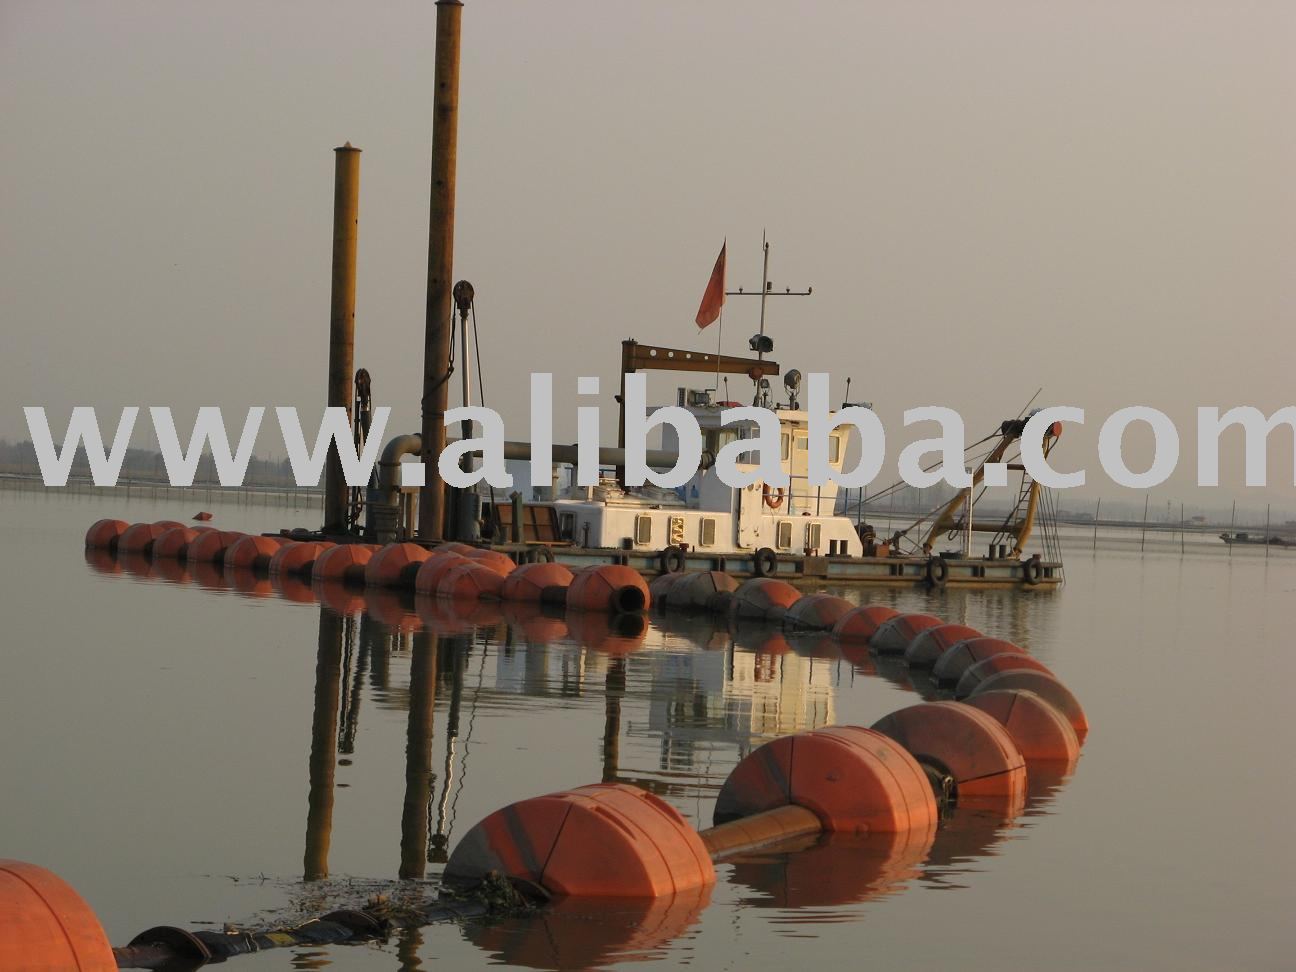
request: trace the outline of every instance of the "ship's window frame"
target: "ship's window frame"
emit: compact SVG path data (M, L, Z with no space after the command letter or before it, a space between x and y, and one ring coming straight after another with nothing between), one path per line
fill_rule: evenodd
M634 541L636 545L650 545L652 541L652 517L647 514L639 514L635 516L634 525Z
M559 530L560 536L564 539L571 540L575 540L577 519L575 512L561 512L559 516Z
M779 520L776 524L776 535L775 544L778 549L790 549L792 545L792 520Z
M801 431L799 430L794 433L793 442L793 450L800 452L808 452L808 431Z
M817 522L812 522L806 524L806 540L805 545L808 550L818 550L822 542L822 524Z
M833 434L829 436L828 460L830 464L837 465L841 460L841 438L839 434Z
M791 434L788 432L782 432L780 435L780 461L789 461L791 454Z
M699 534L698 545L704 547L714 546L716 541L716 518L712 517L701 517L699 525Z

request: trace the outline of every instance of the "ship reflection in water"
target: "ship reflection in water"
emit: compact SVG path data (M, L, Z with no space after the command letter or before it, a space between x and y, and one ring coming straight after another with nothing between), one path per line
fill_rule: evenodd
M265 579L247 572L90 554L91 569L157 583L194 584L214 592L319 603L319 617L309 755L303 873L309 889L328 878L337 770L356 759L357 734L366 705L407 714L398 875L401 879L435 878L453 846L455 825L464 830L476 820L456 820L455 808L465 793L473 724L506 713L525 725L528 709L602 708L602 718L587 721L594 740L584 781L623 782L643 787L670 801L699 827L710 824L710 805L733 764L769 738L838 723L868 724L907 702L940 697L931 679L896 660L841 646L822 636L793 636L767 625L727 626L726 622L700 617L562 615L531 605L453 602L283 578ZM980 860L1047 808L1073 767L1033 768L1025 804L962 806L948 812L935 835L819 836L718 864L719 885L702 893L648 901L560 901L535 914L463 926L464 938L496 960L536 968L573 968L662 956L664 946L690 933L713 898L760 912L788 934L803 934L807 923L859 920L867 914L867 903L915 883L949 889L966 887ZM388 944L402 969L421 968L420 948L435 931L403 930ZM297 953L294 968L328 966L327 949ZM480 772L474 782L488 790L499 782Z

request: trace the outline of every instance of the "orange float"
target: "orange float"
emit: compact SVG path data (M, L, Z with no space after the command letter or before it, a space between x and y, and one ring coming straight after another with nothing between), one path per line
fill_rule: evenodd
M745 618L762 618L779 621L786 612L801 596L800 592L787 582L769 578L752 578L745 581L735 589L729 602L729 612L735 616Z
M892 713L875 723L872 728L894 739L919 761L950 775L954 780L960 802L981 797L1019 801L1024 799L1027 779L1024 759L1002 724L986 713L960 702L941 701L916 704Z
M1029 655L1016 653L1005 652L988 657L966 668L954 688L955 699L963 699L970 695L979 683L993 675L1003 671L1016 670L1030 670L1053 674L1045 665Z
M895 609L882 605L867 605L855 608L838 620L833 629L834 637L847 641L868 641L874 636L881 625L900 614Z
M283 538L257 535L246 535L227 548L222 562L225 567L230 568L257 571L266 569L271 559L287 541Z
M569 609L600 612L631 613L647 609L650 605L650 595L647 583L637 571L627 566L605 564L589 567L575 573L567 592L566 604Z
M435 596L441 579L451 568L461 563L469 562L467 558L456 552L450 551L442 553L436 553L421 564L415 576L415 591L419 594Z
M490 568L503 576L507 576L518 566L514 560L503 552L486 549L472 548L471 552L465 553L465 557Z
M923 767L900 744L880 732L859 727L833 727L781 737L763 745L740 761L723 784L715 805L715 823L722 823L793 803L814 811L827 831L851 833L891 833L908 830L934 830L939 812Z
M368 545L358 544L339 544L321 552L316 558L312 571L312 580L328 580L358 583L363 582L365 568L374 554Z
M535 603L541 601L544 589L551 587L568 587L573 579L573 572L564 565L556 563L537 562L518 566L506 576L500 592L501 599L507 601Z
M436 596L443 599L462 600L498 599L506 577L479 561L466 559L454 564L441 576L436 589Z
M656 575L649 582L650 599L655 608L664 610L668 605L669 592L683 579L693 575L683 572L669 572ZM670 601L669 607L677 607L674 601Z
M150 552L155 541L171 527L153 523L136 523L127 528L119 537L116 546L117 551L123 553L131 553L146 554Z
M668 588L667 596L670 608L678 607L687 610L712 610L725 596L731 594L739 588L739 582L727 573L715 570L665 575L660 576L679 578L678 582Z
M221 564L228 549L245 536L243 532L212 530L201 534L188 545L185 556L188 563L197 563Z
M110 550L115 548L120 537L130 526L126 521L115 519L99 519L89 528L85 536L85 547Z
M324 551L334 546L332 542L310 541L283 544L272 556L268 567L271 577L286 576L309 577L318 558Z
M164 520L160 521L155 521L154 525L162 527L165 529L172 529L185 526L185 524L178 521L170 520Z
M920 633L930 628L945 624L942 620L930 615L918 613L897 614L880 625L870 640L870 647L880 654L901 654Z
M48 870L15 860L0 859L0 969L27 972L116 972L117 964L111 947L95 914L71 886Z
M364 577L366 585L372 587L413 587L415 577L422 563L431 556L430 552L418 544L406 542L386 545L373 554L365 566Z
M1089 727L1084 711L1075 695L1055 677L1046 673L1027 670L1013 670L997 673L979 683L969 696L969 700L987 692L1008 689L1022 689L1034 692L1059 711L1075 731L1078 742L1083 743Z
M597 784L516 802L486 817L463 837L449 858L443 878L450 885L474 885L492 872L539 884L552 894L566 896L656 898L714 885L716 872L699 835L671 805L646 791L623 784Z
M957 682L969 667L987 658L1000 654L1022 654L1025 650L1012 642L993 637L981 636L958 643L942 654L933 667L932 674L940 684Z
M824 593L813 593L802 596L789 607L783 617L784 624L791 627L815 630L831 630L847 614L855 607L852 603L840 597Z
M166 530L154 541L151 553L155 559L162 559L183 560L189 544L199 536L199 531L183 526Z
M1004 726L1024 758L1029 763L1040 761L1074 764L1079 754L1079 741L1073 728L1058 710L1033 692L1019 689L986 692L968 700L966 704L987 713Z
M927 669L932 667L943 654L956 644L968 639L981 637L981 633L975 629L962 624L942 624L922 630L909 644L904 651L905 659L911 667Z

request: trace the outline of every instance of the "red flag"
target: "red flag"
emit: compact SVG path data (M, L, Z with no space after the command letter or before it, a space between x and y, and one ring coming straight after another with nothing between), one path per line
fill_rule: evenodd
M727 239L719 254L703 297L695 320L699 328L704 328L719 318L725 299L725 274Z

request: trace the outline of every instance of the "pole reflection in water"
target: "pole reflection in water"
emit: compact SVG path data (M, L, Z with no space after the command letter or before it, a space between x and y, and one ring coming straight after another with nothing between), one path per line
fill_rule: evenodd
M602 748L603 756L602 783L617 782L619 768L621 701L625 694L627 665L625 656L611 658L605 677L605 721Z
M425 966L419 955L424 939L424 930L418 927L400 928L396 933L396 955L399 963L398 972L416 972Z
M400 858L399 876L403 879L424 878L428 859L429 813L431 804L433 723L440 640L437 634L421 631L413 635L410 674L409 712L406 753L406 782L401 825Z
M350 619L322 607L320 613L310 754L308 810L303 870L306 882L328 878L328 857L331 837L343 653L346 630Z
M458 635L442 640L450 655L451 691L446 729L445 756L441 795L437 803L437 815L436 826L430 841L428 858L429 862L443 864L448 860L450 836L446 828L449 797L454 778L455 745L459 735L459 726L465 665L472 646L472 636Z
M358 636L353 640L348 636L344 666L349 676L343 681L338 752L349 756L354 755L364 680L369 670L371 659L380 656L387 657L385 632L365 613L360 617ZM348 618L348 625L354 624L353 619Z

